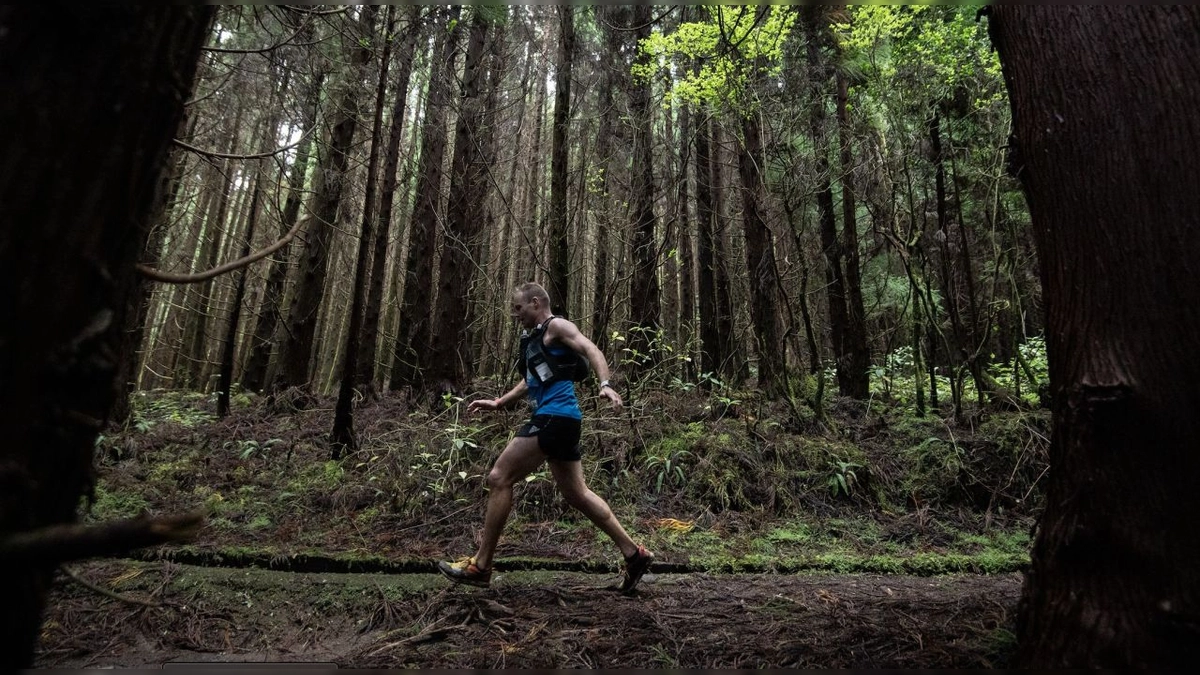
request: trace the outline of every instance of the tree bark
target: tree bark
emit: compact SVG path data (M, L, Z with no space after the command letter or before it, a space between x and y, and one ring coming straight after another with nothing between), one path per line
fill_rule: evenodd
M717 376L722 372L725 355L722 351L718 322L716 240L717 218L713 195L710 126L703 108L695 112L695 139L696 149L695 162L697 181L696 197L698 222L697 247L700 329L700 373Z
M596 13L604 34L607 53L603 63L603 79L598 96L599 116L596 151L596 159L601 173L598 198L595 256L595 279L593 291L593 340L601 350L607 353L612 305L611 298L609 241L613 216L611 192L612 175L616 168L613 156L613 139L619 114L615 101L621 52L622 33L615 28L618 18L615 13L628 10L609 5L596 5Z
M217 413L219 418L225 418L229 413L235 361L237 335L242 313L242 306L246 290L248 269L241 269L234 272L236 287L228 321L221 346L221 355L217 389ZM247 257L250 253L258 217L262 188L263 172L260 164L256 169L246 230L240 257ZM272 132L267 138L273 137L275 125L271 124L267 126Z
M807 61L811 83L811 102L809 125L816 155L814 163L817 175L816 198L822 251L825 258L827 297L831 341L836 362L836 374L840 396L851 396L855 390L855 383L848 356L849 312L841 241L838 237L834 205L830 163L828 158L829 144L827 133L828 66L821 50L826 37L826 19L823 7L812 5L804 9L805 26L807 33Z
M571 115L571 80L575 45L574 8L571 4L560 4L556 7L560 18L560 34L555 83L555 103L551 155L551 181L549 241L550 245L548 289L553 313L570 318L569 303L570 249L568 242L567 181L568 165L568 131Z
M1200 357L1200 287L1193 272L1200 257L1200 163L1200 116L1200 10L1193 6L1047 6L994 4L990 28L1010 93L1014 125L1011 151L1030 206L1043 282L1053 415L1049 485L1018 615L1018 667L1188 668L1200 658L1195 619L1200 613L1200 578L1193 567L1200 558L1200 534L1193 517L1200 509L1195 477L1200 471Z
M713 252L712 269L715 293L715 337L720 357L716 364L719 370L713 371L726 385L738 386L744 378L745 358L735 350L735 322L729 266L731 258L727 241L727 224L730 219L726 213L725 202L726 185L723 168L726 164L726 159L722 157L721 126L715 118L709 120L709 178L712 212L712 248Z
M367 398L378 398L375 373L385 282L392 215L398 183L398 169L407 100L418 36L422 34L420 18L421 8L415 5L408 7L408 19L398 52L393 107L383 165L379 206L375 218L375 240L365 314L359 349L357 384Z
M871 365L861 278L856 203L853 181L852 131L847 107L848 97L848 80L842 69L838 69L836 75L836 113L838 122L843 216L841 250L844 258L845 270L846 329L845 338L847 376L850 386L846 394L863 401L869 397L869 370Z
M295 386L311 394L312 387L312 363L316 340L317 321L324 297L332 237L341 206L354 134L357 128L363 77L360 71L370 56L370 50L358 43L353 36L346 36L345 52L347 65L335 92L336 102L332 108L329 144L317 170L312 203L312 219L307 228L302 267L295 291L295 299L287 320L287 330L280 344L278 376L273 384L274 391Z
M437 301L434 311L435 329L426 370L426 382L431 383L435 394L447 392L465 393L475 373L475 360L471 332L475 311L471 295L476 270L481 264L483 220L489 186L487 182L488 160L483 151L491 131L483 126L483 97L487 76L485 59L489 22L477 7L471 21L452 161L443 251L439 264Z
M391 384L393 390L409 388L419 391L424 388L424 367L428 365L432 338L430 294L438 227L438 214L442 212L443 163L447 138L447 112L450 94L450 79L455 70L458 51L458 22L461 6L450 6L443 16L448 28L439 31L439 44L433 64L422 134L416 208L412 216L403 294L399 309L400 319Z
M269 367L277 330L283 319L284 288L287 276L286 252L280 260L274 261L270 268L260 304L260 315L250 342L250 353L242 380L243 386L248 390L257 392L275 390ZM289 173L287 194L277 230L279 239L295 224L300 215L304 184L315 140L301 143ZM325 74L323 70L312 75L302 109L302 133L308 135L315 128ZM287 247L286 251L298 250L295 245Z
M367 276L374 239L373 202L377 177L383 110L385 103L393 21L395 7L388 4L382 40L378 40L374 24L379 11L376 5L367 5L363 10L359 23L359 31L366 43L383 44L374 106L363 209L351 292L351 300L339 381L339 389L330 438L331 459L337 460L359 448L353 427L353 403L358 371L359 344L365 312ZM370 60L370 55L360 63L364 67Z
M755 113L743 118L743 139L739 150L738 165L742 187L743 225L746 241L746 262L749 275L753 324L755 328L755 342L758 365L758 387L767 397L779 397L785 392L786 372L780 326L776 306L777 277L773 235L763 215L764 189L760 166L762 159L762 134L760 122Z
M7 434L0 457L0 543L13 535L75 520L81 497L89 493L95 480L91 460L95 439L117 394L121 334L134 285L136 257L143 247L170 141L178 126L213 12L208 6L79 6L66 13L53 5L0 6L0 85L0 127L14 132L0 160L0 400L0 426ZM0 593L6 607L0 614L0 671L30 667L46 596L56 564L6 564L0 571Z
M631 227L634 267L631 278L630 296L631 304L631 333L628 344L632 354L630 375L635 378L642 376L659 362L659 356L656 341L661 319L658 277L658 254L656 231L657 222L653 207L655 197L653 175L653 159L651 109L651 85L648 79L642 82L631 83L629 94L630 102L630 117L635 128L632 155L632 218ZM635 43L639 44L650 36L650 5L635 5L632 15ZM640 53L634 61L648 61L648 54Z
M147 352L152 345L147 344L147 326L154 285L140 276L135 281L135 290L130 297L131 306L127 310L128 319L120 349L118 379L125 384L114 403L110 418L114 426L124 425L132 415L132 395L136 391L143 350ZM174 208L187 164L187 153L180 148L176 147L171 150L170 170L162 175L163 184L157 192L159 200L152 212L146 246L139 258L140 263L153 267L158 267L170 215ZM180 124L181 137L188 138L195 125L195 117L189 117L185 109L184 118Z

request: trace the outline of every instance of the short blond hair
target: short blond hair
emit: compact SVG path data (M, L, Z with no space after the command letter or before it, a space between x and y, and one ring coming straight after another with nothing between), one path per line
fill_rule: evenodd
M550 306L550 298L548 293L542 285L534 282L528 282L518 285L512 293L521 297L522 301L527 302L535 298L539 300L547 306Z

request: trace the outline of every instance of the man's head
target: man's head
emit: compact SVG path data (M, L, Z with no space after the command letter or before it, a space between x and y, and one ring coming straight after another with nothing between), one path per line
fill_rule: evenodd
M510 314L526 329L531 329L547 319L551 315L549 295L543 286L537 283L527 282L515 288L511 296Z

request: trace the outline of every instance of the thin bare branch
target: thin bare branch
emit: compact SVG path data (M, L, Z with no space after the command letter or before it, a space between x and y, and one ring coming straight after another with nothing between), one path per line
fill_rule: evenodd
M204 47L203 50L208 52L232 54L257 54L266 53L272 51L288 44L302 33L308 27L303 24L285 39L275 44L266 47L255 49L230 49L215 47Z
M296 142L267 152L254 154L232 154L209 151L193 146L179 139L173 139L173 143L178 146L190 151L207 157L221 159L242 160L259 159L272 157L297 147L307 139L312 130L308 130Z
M164 272L141 264L137 265L137 270L143 277L155 281L174 284L187 284L203 282L226 273L240 269L268 256L284 247L290 242L309 219L300 217L284 237L268 247L239 259L219 266L203 272L191 274L179 274Z

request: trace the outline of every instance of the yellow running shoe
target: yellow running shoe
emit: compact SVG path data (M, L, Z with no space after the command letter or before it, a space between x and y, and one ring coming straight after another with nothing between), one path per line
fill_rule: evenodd
M482 587L489 587L492 569L483 569L477 566L473 557L466 557L454 562L439 561L437 567L442 574L456 583L462 583Z

